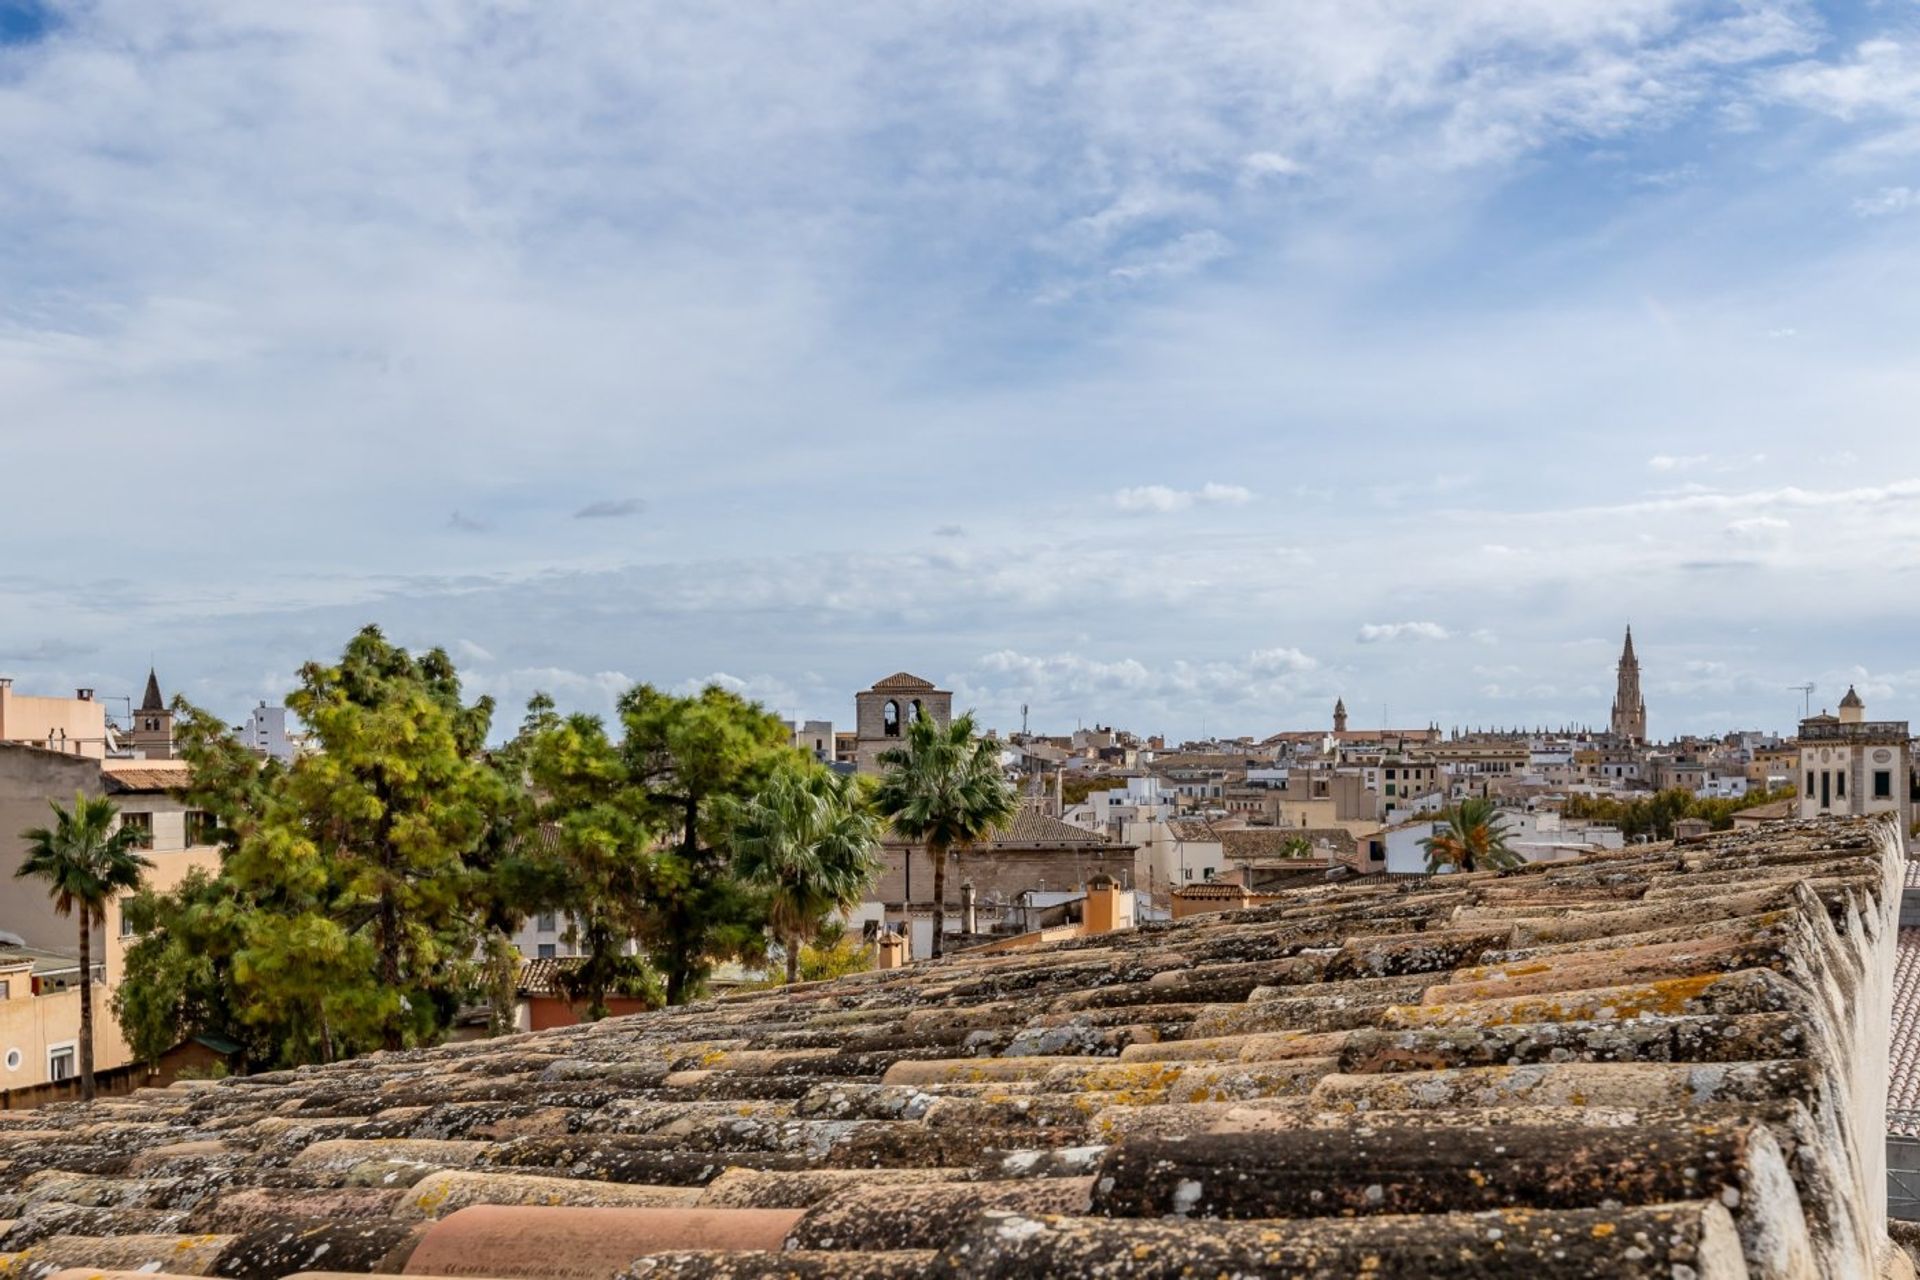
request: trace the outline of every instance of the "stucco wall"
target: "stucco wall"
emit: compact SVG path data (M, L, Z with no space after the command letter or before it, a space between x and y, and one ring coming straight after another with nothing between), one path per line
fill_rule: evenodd
M20 935L29 946L72 953L77 949L76 922L56 915L42 885L13 878L25 858L26 844L20 833L32 827L49 825L53 820L48 800L56 798L70 806L77 792L97 797L104 790L98 762L11 744L0 744L0 928Z

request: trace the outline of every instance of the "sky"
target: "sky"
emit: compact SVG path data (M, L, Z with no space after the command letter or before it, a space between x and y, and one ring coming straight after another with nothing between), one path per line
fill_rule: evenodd
M151 661L168 689L237 718L371 621L409 647L445 646L509 730L534 691L601 713L626 686L727 684L785 714L851 721L852 692L900 669L934 680L990 725L1057 731L1098 722L1181 738L1324 726L1342 696L1356 725L1605 724L1623 627L1633 624L1653 735L1792 726L1810 680L1816 711L1856 682L1874 716L1920 717L1920 3L1662 0L781 0L759 5L432 0L0 0L0 668L21 691L137 694Z

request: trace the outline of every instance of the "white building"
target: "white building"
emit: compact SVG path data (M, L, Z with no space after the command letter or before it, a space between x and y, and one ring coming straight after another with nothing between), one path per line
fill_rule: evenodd
M1800 817L1895 814L1903 834L1910 827L1912 816L1911 742L1908 721L1868 721L1860 695L1850 686L1836 717L1824 712L1801 722L1799 735Z
M271 706L263 700L250 713L246 723L238 727L241 742L258 755L279 760L284 763L291 763L296 750L287 732L287 712L285 706Z
M808 720L803 722L783 721L793 746L808 753L821 763L832 765L835 759L835 734L832 722L823 720Z

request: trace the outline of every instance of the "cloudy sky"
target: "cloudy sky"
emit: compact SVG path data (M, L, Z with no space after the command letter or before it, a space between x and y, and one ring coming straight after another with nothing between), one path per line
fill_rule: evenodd
M1622 625L1634 624L1655 733L1790 724L1808 679L1826 704L1856 680L1877 715L1920 714L1920 3L1672 0L779 0L758 4L423 0L0 0L0 666L23 690L136 692L151 654L169 687L236 716L371 620L408 645L445 644L510 723L533 690L597 711L630 682L735 684L784 712L848 720L852 690L902 667L940 682L999 725L1108 721L1173 736L1321 725L1339 695L1361 723L1604 722Z

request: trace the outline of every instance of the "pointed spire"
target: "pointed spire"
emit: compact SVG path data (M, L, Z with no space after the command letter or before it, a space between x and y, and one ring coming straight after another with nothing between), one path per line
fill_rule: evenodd
M166 707L157 679L157 674L151 666L140 711L164 711Z
M1629 623L1626 628L1625 639L1622 657L1623 662L1633 662L1635 658L1631 627Z

